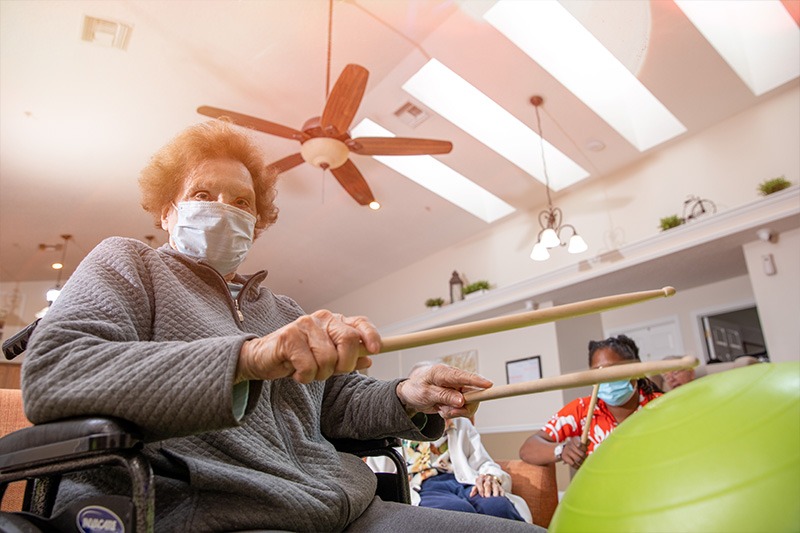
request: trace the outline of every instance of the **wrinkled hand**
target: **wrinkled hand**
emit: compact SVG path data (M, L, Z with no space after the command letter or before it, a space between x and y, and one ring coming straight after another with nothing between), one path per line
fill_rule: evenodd
M587 455L587 449L585 445L581 443L580 437L571 437L566 440L562 453L561 458L563 462L578 470L583 463Z
M364 346L369 353L378 353L381 345L380 337L374 325L365 317L346 317L323 310L299 317L293 322L266 336L246 341L242 346L237 367L236 383L246 380L271 380L290 376L301 383L328 379L332 374L348 373L354 370L368 368L372 363L370 357L359 357L360 347Z
M408 379L399 383L396 390L398 398L409 413L416 412L421 412L430 414L437 413L445 419L459 417L471 417L479 407L477 403L466 404L462 391L488 388L492 386L492 382L476 374L442 364L427 367L424 371L416 372Z
M492 475L480 474L476 480L475 484L471 490L470 497L474 497L476 493L482 497L504 496L505 492L497 478Z

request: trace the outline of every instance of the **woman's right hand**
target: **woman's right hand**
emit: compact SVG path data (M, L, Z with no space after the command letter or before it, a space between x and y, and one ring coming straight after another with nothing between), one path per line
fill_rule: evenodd
M347 317L324 310L300 317L293 322L263 337L246 341L242 346L237 366L235 382L250 380L271 380L290 376L300 383L309 383L316 380L325 380L334 374L345 373L367 368L371 365L371 359L363 356L362 345L370 353L377 353L381 347L380 336L372 323L364 317Z
M568 465L576 469L579 469L587 455L586 445L584 445L579 437L570 437L565 440L561 455L562 461Z

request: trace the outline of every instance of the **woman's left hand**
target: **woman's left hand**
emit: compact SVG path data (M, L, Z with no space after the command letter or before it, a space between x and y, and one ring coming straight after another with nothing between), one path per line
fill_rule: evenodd
M477 494L483 497L491 497L504 496L505 492L500 483L497 477L492 475L480 474L477 478L473 487L470 493L470 498Z

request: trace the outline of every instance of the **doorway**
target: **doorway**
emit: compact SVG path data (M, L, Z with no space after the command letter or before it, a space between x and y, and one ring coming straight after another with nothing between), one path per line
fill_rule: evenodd
M741 356L753 356L764 362L768 362L769 360L757 308L752 305L744 308L709 314L699 316L705 344L705 350L706 362L717 360L725 362L732 361Z

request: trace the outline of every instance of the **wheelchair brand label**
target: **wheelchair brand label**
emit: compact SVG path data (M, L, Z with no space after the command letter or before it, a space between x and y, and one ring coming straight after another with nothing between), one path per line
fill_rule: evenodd
M78 530L82 533L125 533L125 528L124 523L114 512L107 508L97 505L93 505L81 509L76 518Z

